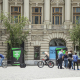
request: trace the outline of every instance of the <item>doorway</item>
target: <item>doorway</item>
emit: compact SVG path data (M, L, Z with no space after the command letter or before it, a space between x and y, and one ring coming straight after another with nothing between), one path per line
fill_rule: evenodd
M59 51L62 49L63 49L65 55L65 51L67 50L66 46L66 42L62 39L52 39L49 44L49 56L50 54L49 58L52 60L55 60L56 62L56 66L57 64L57 60Z

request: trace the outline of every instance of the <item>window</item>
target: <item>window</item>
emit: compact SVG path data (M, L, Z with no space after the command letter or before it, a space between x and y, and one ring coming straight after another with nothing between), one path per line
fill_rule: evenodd
M42 9L41 7L36 8L38 7L33 7L32 10L32 24L41 24L41 20L42 16L41 17L42 12L41 8Z
M11 17L14 19L16 20L14 22L13 20L10 22L14 23L18 23L20 18L21 11L21 7L16 7L12 6L11 9Z
M76 21L77 19L79 24L80 22L80 8L79 7L75 8L77 7L73 8L73 22L75 25Z
M39 60L40 58L40 46L35 46L34 49L34 60Z
M52 39L49 44L49 46L66 46L66 44L64 40L62 39Z
M62 8L58 7L60 8L52 8L52 23L56 25L62 24Z

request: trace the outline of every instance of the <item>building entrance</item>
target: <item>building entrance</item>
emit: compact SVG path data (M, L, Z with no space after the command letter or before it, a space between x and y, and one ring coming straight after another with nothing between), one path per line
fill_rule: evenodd
M49 56L50 54L49 58L56 61L56 65L57 64L57 60L59 51L62 49L63 49L63 54L65 54L66 50L67 50L65 41L62 39L54 39L50 41L49 46Z

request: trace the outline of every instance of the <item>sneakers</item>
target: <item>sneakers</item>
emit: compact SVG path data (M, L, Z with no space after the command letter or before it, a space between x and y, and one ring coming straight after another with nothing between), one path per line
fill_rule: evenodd
M78 68L77 70L79 70ZM74 68L74 70L75 70L75 69Z

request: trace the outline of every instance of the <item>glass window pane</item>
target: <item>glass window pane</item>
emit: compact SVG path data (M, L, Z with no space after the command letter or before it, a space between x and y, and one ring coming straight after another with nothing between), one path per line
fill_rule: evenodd
M19 12L21 12L21 8L19 6Z
M38 16L35 16L35 24L38 24Z
M14 23L18 23L18 16L14 16L15 21L14 22Z
M14 11L18 11L18 7L14 7Z
M33 15L32 17L32 25L33 23Z
M59 12L59 8L55 8L55 12Z
M53 14L54 12L54 7L53 9Z
M13 7L11 7L11 12L13 12Z
M62 16L60 16L60 24L62 24Z
M11 16L11 24L13 21L13 16Z
M73 8L73 12L75 12L75 8Z
M34 58L35 60L39 60L40 58L40 47L36 47L38 46L34 47Z
M35 8L35 12L38 12L38 8Z
M73 16L73 22L75 25L75 16Z
M76 16L76 21L77 19L79 24L80 22L80 17L78 16Z
M32 12L34 12L34 8L32 8Z
M40 7L40 11L41 13L41 9Z
M60 8L60 13L62 13L62 8Z
M41 23L41 15L40 17L40 25Z
M54 23L54 15L53 17L53 25Z
M55 24L59 24L59 16L55 16Z
M76 12L80 12L80 8L76 8Z

